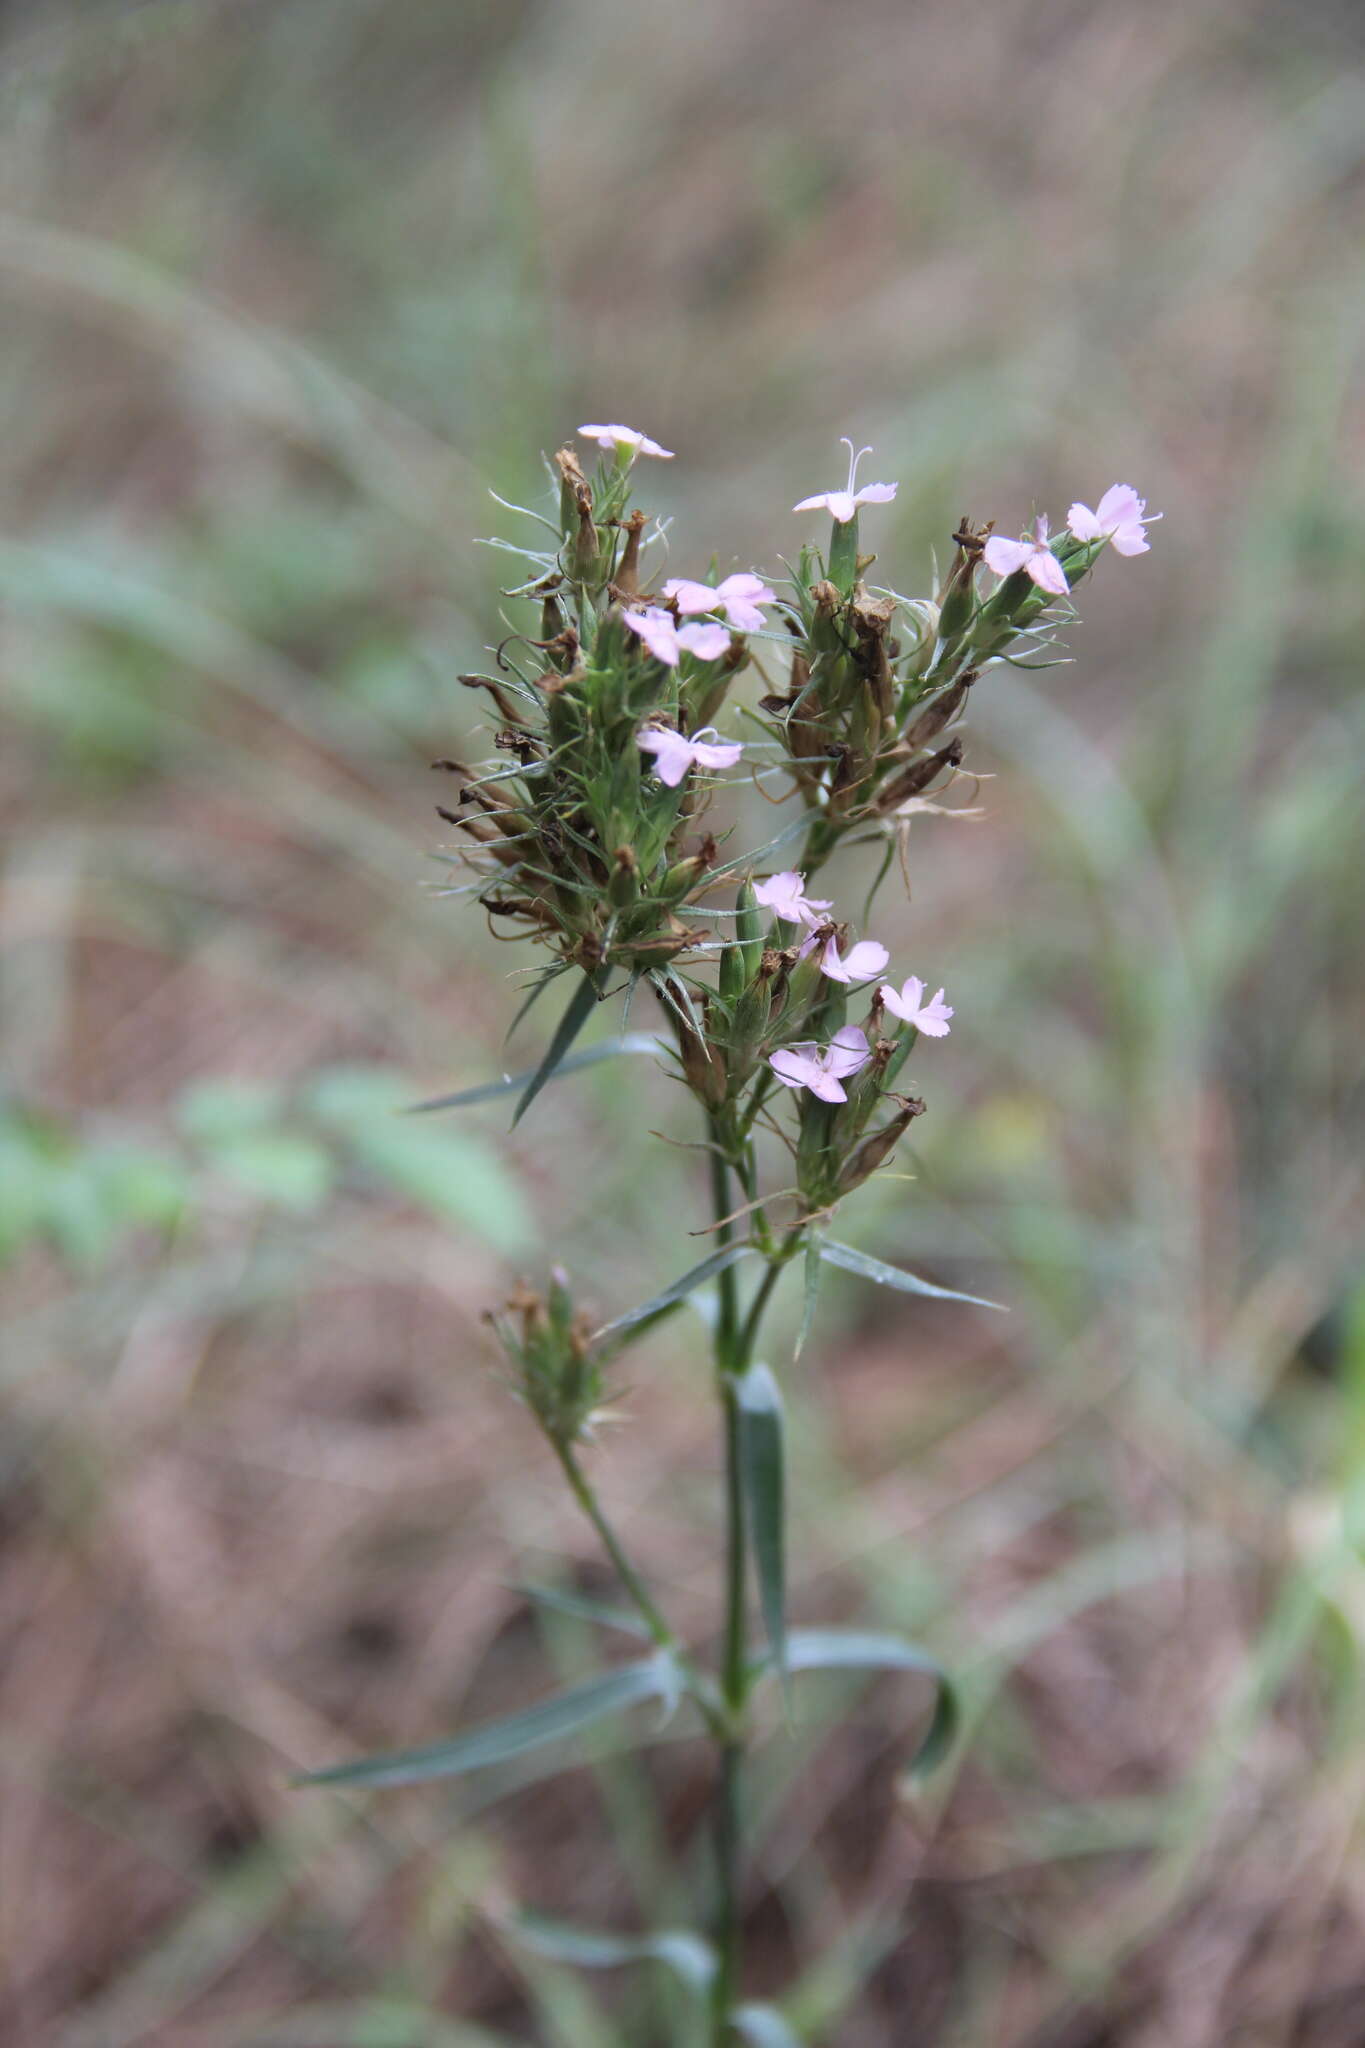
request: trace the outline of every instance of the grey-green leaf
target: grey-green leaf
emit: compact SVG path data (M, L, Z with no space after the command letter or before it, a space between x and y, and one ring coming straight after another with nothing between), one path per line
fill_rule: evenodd
M757 1575L760 1605L768 1638L780 1674L786 1673L784 1447L782 1397L776 1380L767 1365L754 1362L735 1383L739 1412L740 1456L746 1516Z
M794 1359L799 1361L811 1331L817 1306L822 1274L822 1239L813 1224L807 1227L804 1258L804 1290L802 1318L795 1346Z
M562 1064L572 1045L592 1014L599 999L599 975L586 974L565 1010L542 1060L531 1076L519 1100L512 1120L514 1128L538 1094Z
M523 1583L516 1588L528 1600L578 1619L588 1621L648 1640L649 1631L637 1615L626 1609L598 1601L567 1589L542 1585Z
M628 1033L568 1055L560 1060L552 1075L547 1075L546 1080L562 1078L608 1059L625 1055L663 1055L671 1049L661 1037L647 1033ZM540 1069L529 1069L408 1106L410 1113L416 1114L466 1106L495 1099L526 1088Z
M799 2039L781 2013L770 2005L751 2002L733 2009L729 2015L731 2025L752 2048L802 2048Z
M523 1711L480 1726L450 1740L416 1749L370 1757L303 1775L297 1782L307 1785L362 1786L397 1786L464 1774L509 1761L526 1752L565 1737L610 1714L647 1700L667 1696L675 1689L672 1654L661 1650L650 1658L622 1666L540 1702Z
M1004 1305L969 1293L937 1285L905 1270L888 1264L852 1247L826 1239L821 1245L820 1256L826 1262L880 1284L905 1292L937 1299L953 1300L1003 1311Z
M651 1300L604 1325L593 1335L594 1346L608 1338L618 1337L629 1331L637 1332L645 1325L661 1319L684 1301L686 1297L752 1250L748 1243L735 1243L712 1253Z
M830 1628L791 1631L787 1639L787 1669L792 1673L810 1670L891 1670L920 1673L933 1678L936 1688L935 1707L928 1730L910 1765L910 1776L917 1781L929 1776L952 1748L961 1722L961 1703L956 1685L940 1661L921 1647L894 1633Z
M715 1977L716 1957L708 1941L686 1930L664 1930L640 1936L625 1936L582 1929L529 1912L519 1913L509 1925L512 1933L544 1958L588 1968L609 1968L646 1960L664 1963L689 1989L704 1994Z

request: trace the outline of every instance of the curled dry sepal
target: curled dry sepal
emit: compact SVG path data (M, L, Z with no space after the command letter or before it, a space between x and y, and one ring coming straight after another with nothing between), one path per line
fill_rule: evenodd
M946 1036L954 1009L914 974L884 980L890 954L875 937L858 937L809 883L847 833L882 836L892 849L930 787L947 787L964 758L959 724L979 677L1002 662L1035 666L1052 642L1071 595L1107 545L1125 556L1147 551L1145 503L1129 485L1113 485L1092 509L1078 500L1056 538L1041 514L1019 540L961 520L948 573L934 594L907 600L869 577L875 558L860 553L859 510L894 500L896 484L859 485L852 443L846 487L803 499L795 510L829 512L828 546L805 545L785 586L744 568L716 580L661 576L662 530L631 502L639 458L672 454L636 429L612 422L579 430L603 452L591 476L569 446L555 457L554 546L521 549L530 573L515 593L538 606L538 628L502 643L495 674L462 678L488 695L498 715L497 759L478 770L445 761L462 785L456 806L442 813L462 830L489 918L533 937L550 955L542 980L572 969L584 975L546 1058L560 1059L597 1000L647 981L660 998L676 1040L680 1076L704 1106L731 1159L739 1157L761 1116L782 1134L794 1157L799 1218L820 1215L882 1162L921 1104L892 1088L919 1035ZM573 1335L551 1299L515 1327L527 1400L566 1430L580 1400ZM707 813L725 776L761 776L765 795L789 798L795 817L749 858L707 830ZM758 738L739 740L717 727L762 635L761 664L783 663L785 688L765 679ZM778 868L770 854L797 840L798 865Z

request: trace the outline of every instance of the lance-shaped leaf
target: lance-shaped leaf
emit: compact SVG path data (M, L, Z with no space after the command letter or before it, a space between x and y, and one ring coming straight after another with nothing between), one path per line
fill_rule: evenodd
M546 1080L559 1079L608 1059L625 1055L662 1055L672 1050L667 1042L652 1033L628 1033L565 1056ZM523 1071L445 1095L409 1105L409 1113L416 1114L466 1106L494 1099L524 1089L537 1075L539 1068Z
M589 1621L648 1641L649 1631L638 1615L626 1609L596 1600L568 1589L522 1582L516 1589L526 1598L540 1605L584 1621Z
M888 1670L919 1673L933 1678L936 1690L934 1710L928 1730L910 1765L910 1776L917 1781L926 1778L951 1750L961 1721L961 1703L957 1688L941 1662L923 1648L898 1635L885 1632L828 1628L791 1631L787 1639L787 1670L792 1673L810 1670Z
M821 1245L820 1256L826 1262L875 1282L904 1292L937 1299L953 1300L1004 1311L1004 1305L966 1292L941 1286L849 1246L825 1239Z
M754 1558L765 1629L779 1672L786 1678L784 1450L782 1396L775 1377L765 1364L755 1362L734 1382L739 1416L740 1461L747 1524Z
M644 1326L652 1324L670 1313L692 1293L753 1249L745 1242L728 1245L709 1255L650 1301L614 1319L595 1332L591 1342L595 1346L604 1340L619 1338L627 1332L639 1333Z
M519 1100L512 1120L514 1128L538 1094L559 1068L598 1002L601 978L600 974L586 974L565 1010L542 1060L531 1076Z
M804 1289L802 1318L794 1351L794 1361L800 1358L813 1326L822 1275L822 1239L813 1224L807 1228L804 1256Z
M771 2005L750 2002L732 2009L728 2017L733 2028L751 2048L802 2048L799 2038L781 2013Z
M522 1912L509 1923L512 1934L544 1958L587 1968L609 1968L645 1961L656 1961L668 1967L690 1989L701 1994L709 1989L717 1969L716 1956L710 1944L700 1936L685 1930L665 1930L638 1936L626 1936L583 1929L530 1912Z
M647 1700L673 1696L677 1688L673 1654L661 1650L648 1659L618 1667L515 1714L482 1725L449 1740L417 1749L375 1756L306 1774L295 1782L307 1785L362 1786L397 1786L456 1776L510 1761L524 1753L568 1736L610 1714Z

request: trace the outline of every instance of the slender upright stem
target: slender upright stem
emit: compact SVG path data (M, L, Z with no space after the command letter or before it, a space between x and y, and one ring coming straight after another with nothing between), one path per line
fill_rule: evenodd
M596 1531L625 1590L636 1606L653 1639L662 1647L671 1647L675 1641L674 1635L628 1558L599 1504L593 1488L579 1465L571 1445L551 1439L557 1457L576 1500Z

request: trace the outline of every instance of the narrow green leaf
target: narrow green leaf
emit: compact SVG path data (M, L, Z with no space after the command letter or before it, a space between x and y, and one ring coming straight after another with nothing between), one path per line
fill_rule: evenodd
M672 1050L665 1040L653 1034L635 1033L620 1036L566 1056L547 1079L558 1079L618 1055L660 1055ZM523 1089L535 1076L539 1069L529 1069L449 1094L408 1105L409 1113L415 1114L443 1110L492 1100Z
M940 1661L919 1646L893 1633L828 1628L791 1631L787 1640L787 1669L793 1673L810 1670L891 1670L920 1673L933 1678L936 1688L935 1707L928 1730L908 1769L915 1781L928 1777L953 1747L961 1720L961 1702L957 1687Z
M565 1589L522 1582L515 1589L526 1598L540 1605L576 1618L612 1628L648 1641L649 1632L638 1616L628 1610L601 1602Z
M820 1257L827 1262L872 1281L905 1292L932 1298L953 1300L1003 1311L1005 1305L958 1290L943 1287L844 1244L826 1240L821 1245Z
M784 1449L782 1396L777 1381L767 1365L754 1362L735 1383L740 1423L740 1452L747 1521L758 1580L760 1604L769 1642L780 1673L786 1678Z
M777 2008L765 2004L747 2003L732 2010L729 2015L730 2023L752 2048L802 2048L799 2039Z
M599 978L595 975L585 974L582 982L570 1001L539 1065L534 1071L517 1105L512 1121L514 1128L540 1091L560 1066L596 1006L599 995Z
M591 1341L594 1346L607 1338L618 1337L627 1331L639 1331L642 1326L660 1319L682 1303L691 1293L751 1251L751 1246L746 1242L729 1245L709 1255L662 1292L643 1305L616 1318L596 1331Z
M610 1968L641 1961L656 1961L665 1964L691 1990L703 1994L713 1981L717 1965L713 1949L702 1937L684 1930L665 1930L641 1936L625 1936L582 1929L530 1912L519 1913L510 1923L511 1933L544 1958L591 1969Z
M674 1684L671 1653L660 1651L648 1659L621 1666L517 1713L478 1727L452 1739L418 1749L370 1757L303 1775L296 1782L304 1785L395 1786L460 1775L510 1761L521 1754L572 1734L609 1714L670 1692Z
M807 1229L804 1258L804 1293L802 1318L794 1351L794 1361L800 1358L813 1326L822 1276L822 1240L816 1228L811 1224Z

